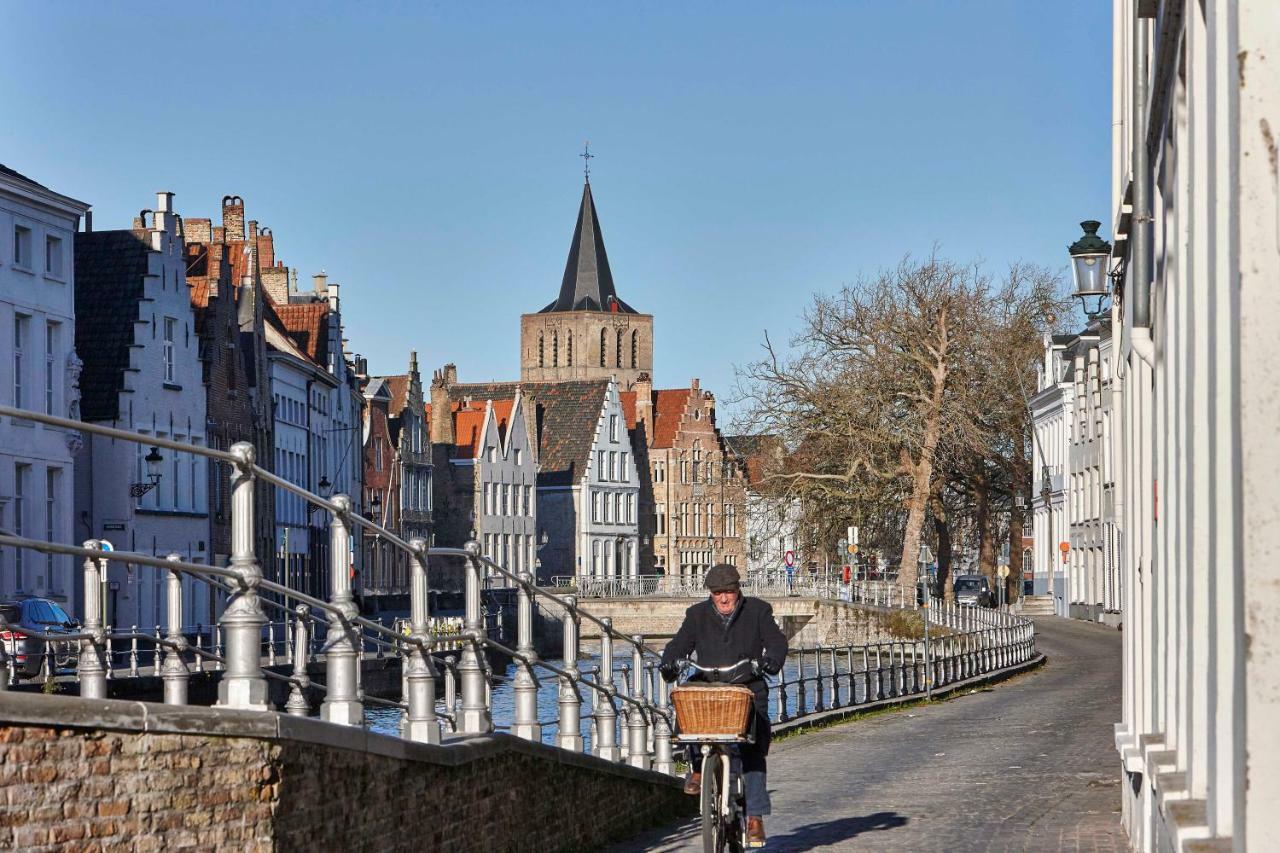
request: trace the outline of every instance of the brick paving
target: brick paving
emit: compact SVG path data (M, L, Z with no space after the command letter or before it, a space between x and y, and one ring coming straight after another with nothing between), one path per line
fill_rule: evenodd
M775 812L766 822L770 851L835 850L951 851L1120 851L1129 849L1120 821L1119 763L1112 742L1112 725L1119 716L1121 665L1120 633L1097 625L1050 617L1037 620L1038 646L1049 662L1037 671L927 707L893 712L782 741L771 751L769 780ZM694 822L644 836L617 852L700 850Z

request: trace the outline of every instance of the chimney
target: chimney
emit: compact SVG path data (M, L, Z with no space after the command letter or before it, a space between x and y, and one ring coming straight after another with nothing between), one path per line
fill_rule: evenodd
M430 432L433 443L452 445L455 439L449 394L449 388L453 384L450 380L450 369L453 365L446 365L444 369L435 373L430 389L431 417ZM456 382L456 368L452 375Z
M186 240L190 243L202 243L206 244L212 242L212 228L211 221L207 218L194 218L185 220Z
M258 233L258 224L256 220L249 220L247 227L247 239L252 240L256 240Z
M260 272L263 288L269 298L278 305L288 305L289 299L288 269L274 267L263 267Z
M356 355L354 359L354 371L362 380L368 377L367 359L360 355Z
M86 210L84 217L84 233L92 233L93 229L92 210Z
M241 241L245 240L244 211L244 202L239 196L224 196L222 202L222 220L226 241Z
M416 351L411 351L409 366L409 374L412 379L419 379L420 382L418 359Z
M456 365L452 363L449 363L444 366L444 379L447 385L450 387L458 383L458 377Z
M313 275L313 283L315 293L322 296L326 295L327 291L327 275L323 270L321 273Z
M297 272L296 268L290 269L290 282L288 292L290 297L298 293ZM289 300L287 298L284 303L287 304Z
M334 314L340 313L339 284L335 282L328 285L327 289L329 309Z
M695 392L700 391L700 384L698 378L693 378L691 381L691 390Z
M273 267L277 265L277 261L274 254L273 236L269 228L262 228L258 233L256 238L261 267Z
M646 444L651 444L653 439L653 386L649 373L640 373L636 380L634 389L636 396L636 407L635 405L637 427L642 425Z

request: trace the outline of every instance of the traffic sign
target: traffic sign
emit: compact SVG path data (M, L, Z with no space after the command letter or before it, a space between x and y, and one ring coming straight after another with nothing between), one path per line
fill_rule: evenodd
M848 554L852 555L856 555L858 552L858 544L849 544L847 548Z
M792 550L786 550L784 557L784 563L789 568L793 568L795 564L796 558L795 552Z
M1002 564L998 567L997 573L1000 578L1004 579L1008 577L1010 573L1010 569L1008 565Z

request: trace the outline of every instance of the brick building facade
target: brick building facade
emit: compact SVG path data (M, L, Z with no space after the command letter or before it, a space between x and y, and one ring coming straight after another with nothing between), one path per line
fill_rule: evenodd
M653 316L640 313L617 297L589 182L585 187L558 298L538 312L521 316L521 380L527 382L615 379L623 389L630 389L640 375L653 373Z
M641 481L640 533L642 542L649 541L641 556L642 573L660 573L696 582L715 563L730 563L746 570L745 528L746 520L746 476L738 459L730 452L715 423L715 397L701 388L697 378L683 389L653 389L648 375L640 377L633 390L620 394L640 469Z

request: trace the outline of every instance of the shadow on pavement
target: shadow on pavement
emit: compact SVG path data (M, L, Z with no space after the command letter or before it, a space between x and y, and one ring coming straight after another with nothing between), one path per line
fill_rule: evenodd
M834 845L868 832L890 830L907 825L907 818L895 812L879 812L871 815L846 817L797 827L791 832L781 835L769 835L767 847L769 851L786 850L809 850L820 845Z

